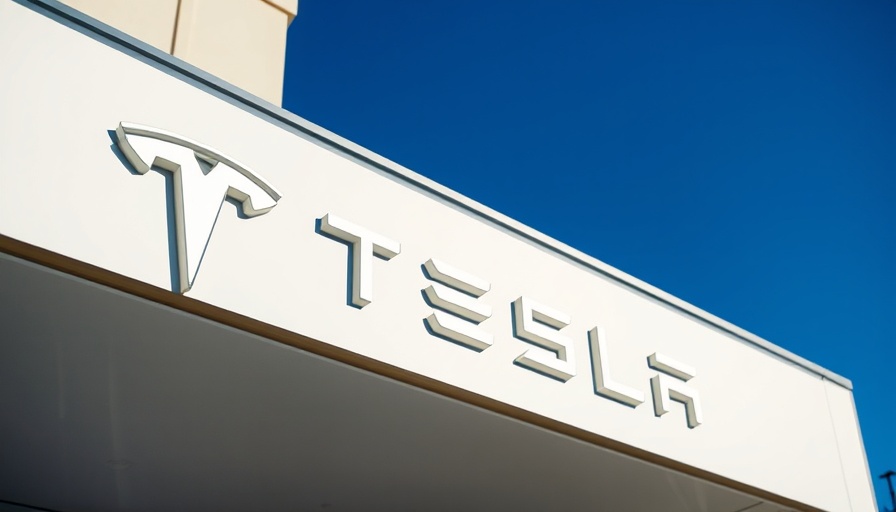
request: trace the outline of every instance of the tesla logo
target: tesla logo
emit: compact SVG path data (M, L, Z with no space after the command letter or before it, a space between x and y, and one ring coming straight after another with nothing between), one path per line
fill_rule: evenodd
M192 287L210 237L224 200L229 197L239 203L243 214L248 217L259 216L271 210L281 198L281 194L259 176L244 166L214 149L178 135L154 128L121 122L116 131L117 143L123 154L138 173L145 174L153 167L173 174L173 195L180 293L184 293Z

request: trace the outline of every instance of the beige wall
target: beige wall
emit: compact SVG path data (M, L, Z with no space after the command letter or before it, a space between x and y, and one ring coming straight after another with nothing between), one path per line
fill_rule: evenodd
M105 23L125 32L170 54L179 0L63 0L63 2Z
M99 20L186 61L276 105L281 105L287 28L298 10L298 0L62 0L67 4Z

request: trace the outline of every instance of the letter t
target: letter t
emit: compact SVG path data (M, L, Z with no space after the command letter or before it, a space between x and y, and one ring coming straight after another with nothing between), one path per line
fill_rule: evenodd
M400 243L390 239L328 213L320 219L320 229L323 233L350 244L352 278L351 276L352 297L351 301L354 306L361 308L373 301L372 255L388 260L400 253Z

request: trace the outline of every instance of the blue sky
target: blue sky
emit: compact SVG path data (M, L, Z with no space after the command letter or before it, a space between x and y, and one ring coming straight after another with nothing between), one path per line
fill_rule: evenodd
M418 1L304 0L289 32L284 107L318 124L852 380L866 447L880 507L890 503L880 474L896 465L896 332L896 270L896 0L867 1L632 2L489 0Z

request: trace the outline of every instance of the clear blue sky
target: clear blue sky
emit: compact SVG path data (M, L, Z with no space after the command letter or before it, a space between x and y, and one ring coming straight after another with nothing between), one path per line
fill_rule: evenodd
M852 380L879 506L890 505L884 484L877 476L896 465L896 298L896 0L860 1L629 2L489 0L420 1L302 0L299 15L289 30L284 106L297 114Z

